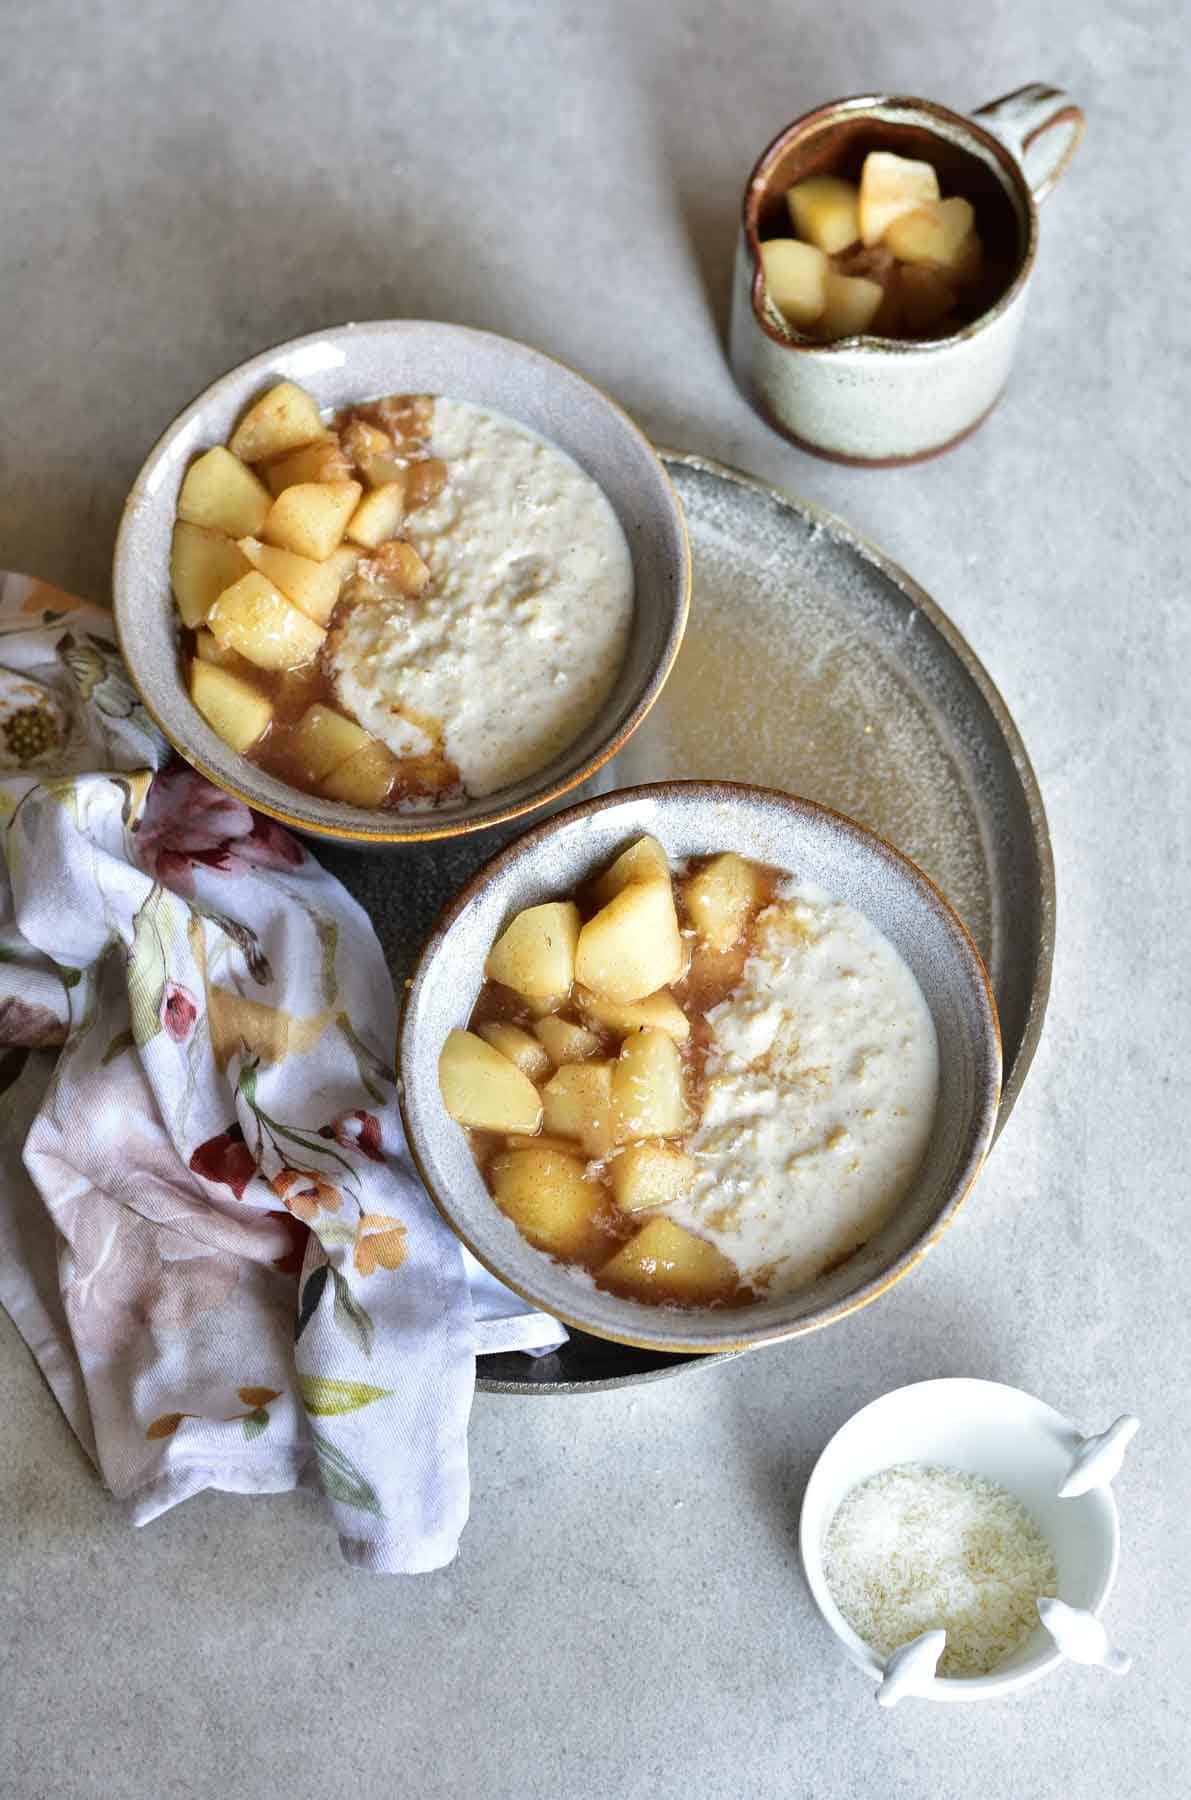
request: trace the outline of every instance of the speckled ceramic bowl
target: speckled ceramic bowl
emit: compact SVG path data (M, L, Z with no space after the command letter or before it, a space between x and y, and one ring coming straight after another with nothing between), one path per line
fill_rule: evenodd
M1004 389L1021 326L1038 243L1037 207L1066 167L1082 134L1083 114L1061 90L1033 83L966 117L929 101L871 94L828 103L791 124L762 152L745 189L733 292L730 357L739 384L763 416L802 447L841 462L879 465L917 460L948 448L979 426ZM783 329L767 303L760 259L761 238L791 233L784 193L798 179L830 172L858 179L864 156L875 148L934 163L945 195L962 194L973 202L987 252L1012 273L995 304L949 336L912 342L866 334L824 344Z
M114 564L114 608L122 655L147 707L173 746L212 781L256 808L303 832L374 847L455 836L490 827L556 800L595 773L630 737L657 698L680 646L689 607L690 557L681 508L662 464L646 438L615 403L569 368L513 340L455 325L399 320L349 325L312 334L268 350L219 379L179 415L152 450L128 497ZM225 745L192 705L179 667L176 614L167 573L177 495L187 466L197 452L226 441L241 412L271 383L286 377L303 385L325 410L399 391L448 394L506 414L567 451L599 484L619 517L631 551L635 585L634 619L625 663L609 700L595 722L540 773L483 799L436 811L401 813L351 807L289 787Z
M682 782L639 787L591 800L535 827L484 867L449 906L426 945L407 989L399 1039L400 1089L409 1144L426 1185L450 1224L484 1264L526 1299L588 1333L649 1349L690 1353L728 1350L799 1335L834 1322L878 1297L919 1262L953 1219L980 1170L995 1125L1001 1078L1001 1050L996 1008L982 961L959 920L928 879L889 844L839 814L785 793L737 784ZM512 915L523 907L566 895L642 832L656 835L673 859L727 849L795 873L862 911L885 933L909 964L931 1008L940 1047L940 1094L934 1126L920 1174L893 1219L847 1262L796 1294L736 1310L660 1308L607 1294L530 1246L491 1199L462 1131L445 1112L438 1087L438 1057L449 1030L467 1025L489 948Z

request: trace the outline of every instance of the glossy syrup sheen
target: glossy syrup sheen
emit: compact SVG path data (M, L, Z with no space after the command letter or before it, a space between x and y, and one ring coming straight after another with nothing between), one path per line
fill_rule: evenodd
M234 665L235 673L270 698L274 709L272 721L262 737L245 753L249 759L285 783L306 792L320 792L296 746L295 727L309 706L318 703L338 712L343 709L327 666L325 648L302 667L283 671L263 669L241 658ZM434 397L410 394L390 396L336 413L327 426L342 442L354 420L361 420L386 433L408 471L405 520L436 498L449 475L445 465L430 455L427 445L433 427ZM388 809L431 805L459 795L458 773L445 757L432 722L428 722L433 748L428 754L395 759L391 782L381 804ZM367 582L358 574L345 581L340 604L367 595ZM180 629L180 648L184 671L194 656L197 632ZM336 479L362 478L344 448L335 471ZM361 549L362 561L371 553Z
M672 885L679 924L691 952L688 968L670 990L690 1023L689 1037L678 1046L683 1068L684 1094L693 1128L701 1113L704 1070L711 1039L707 1013L731 995L739 983L755 939L757 914L776 894L783 875L779 870L753 864L761 878L762 902L735 947L719 954L698 940L683 901L683 879L697 873L712 857L691 858ZM653 1214L626 1214L616 1206L608 1175L608 1161L587 1160L588 1178L598 1184L605 1200L596 1221L607 1240L607 1252L579 1263L599 1286L614 1287L600 1276L602 1266ZM469 1021L470 1030L495 1022L517 1025L531 1034L540 1015L522 996L498 982L487 980L480 990ZM615 1058L624 1037L586 1017L571 994L552 1015L584 1027L599 1039L600 1048L592 1059ZM467 1134L477 1161L487 1180L493 1159L507 1147L503 1134L470 1130ZM600 909L593 895L594 880L578 890L574 897L584 923ZM732 1297L712 1303L721 1306L746 1306L763 1297L742 1281ZM692 1133L666 1142L679 1148ZM576 1143L572 1154L583 1160L585 1154ZM691 1295L689 1304L705 1304L701 1297Z

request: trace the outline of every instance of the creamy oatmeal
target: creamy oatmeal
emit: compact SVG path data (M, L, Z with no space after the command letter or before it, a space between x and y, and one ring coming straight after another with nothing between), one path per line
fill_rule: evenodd
M790 882L757 920L754 946L736 990L706 1014L709 1037L699 1124L684 1144L698 1171L687 1194L667 1208L673 1218L711 1240L772 1295L797 1288L868 1240L886 1222L922 1160L933 1121L938 1083L938 1051L932 1018L917 982L893 946L861 913L811 887Z
M540 770L588 728L609 696L623 663L633 608L632 560L618 521L602 490L566 454L511 421L452 398L401 394L347 409L327 421L306 391L282 381L250 407L227 443L201 454L186 472L179 496L169 572L181 620L183 656L193 703L224 741L291 785L356 806L419 809L487 796Z
M920 1166L934 1124L939 1056L931 1014L917 983L893 946L860 912L804 883L727 851L673 868L661 843L639 838L576 896L531 907L514 917L493 946L469 1029L450 1034L439 1066L447 1112L466 1128L495 1199L530 1242L614 1291L663 1304L739 1304L794 1291L845 1260L887 1222Z
M431 570L431 585L421 599L363 597L348 606L329 659L333 682L346 709L398 755L430 750L431 739L410 721L437 720L445 753L469 794L482 797L532 774L555 757L589 725L608 696L623 662L632 611L633 574L625 536L602 490L567 455L517 425L466 402L439 398L429 448L447 467L450 478L439 496L411 519L408 537Z

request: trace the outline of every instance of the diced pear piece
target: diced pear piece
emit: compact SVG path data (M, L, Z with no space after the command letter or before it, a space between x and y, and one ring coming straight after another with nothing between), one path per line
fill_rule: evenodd
M630 1145L610 1160L609 1171L614 1199L621 1211L628 1213L644 1211L671 1204L681 1198L691 1185L698 1170L692 1158L668 1145L642 1143Z
M594 916L580 931L575 963L575 976L585 987L605 998L620 1002L638 1002L678 978L685 964L685 953L679 930L670 880L631 882Z
M832 270L828 272L825 282L826 305L814 331L826 341L835 341L869 331L884 299L884 289L880 283L861 277L847 277Z
M405 482L403 478L377 487L365 495L352 515L346 529L346 534L351 541L370 549L375 549L383 542L394 537L404 517L405 503Z
M229 449L244 462L253 463L305 446L324 435L325 429L317 403L310 394L292 382L283 381L272 388L247 411L229 441Z
M875 151L867 154L862 170L859 193L859 219L862 241L867 247L878 243L895 219L927 202L939 200L940 192L936 171L931 164L902 157L891 152Z
M405 540L394 538L379 545L373 554L364 557L361 563L361 572L378 592L384 595L411 598L420 596L430 582L431 571L414 546Z
M341 592L348 579L354 574L362 553L358 546L343 544L331 553L322 566L334 571Z
M395 441L405 443L412 439L424 439L432 433L435 402L434 395L420 394L400 394L383 398L372 405L369 409L384 429L392 435Z
M355 462L362 465L374 456L392 453L395 447L393 441L387 433L375 425L361 418L353 417L342 432L343 449Z
M195 654L201 660L232 671L251 682L254 674L253 665L235 651L223 646L209 630L201 629L195 635Z
M346 480L352 478L352 466L344 453L338 434L328 431L314 442L265 465L261 472L270 493L276 496L292 485Z
M262 668L286 670L300 666L315 657L325 637L324 631L289 602L266 577L254 569L222 593L208 615L208 626L218 641Z
M956 289L944 273L930 265L907 264L900 271L899 292L905 324L909 332L920 335L931 332L954 307L956 300Z
M552 1064L544 1045L522 1028L503 1021L493 1021L477 1026L478 1035L519 1067L530 1080L537 1082L549 1075Z
M613 1070L612 1087L618 1142L680 1136L688 1127L681 1058L674 1039L663 1031L645 1030L626 1037Z
M820 317L825 307L825 281L830 265L824 252L814 245L792 238L768 240L760 245L766 290L772 303L789 323L800 329L813 325Z
M973 230L956 251L954 260L948 272L960 285L967 285L979 281L984 271L984 254L982 241L977 231Z
M386 455L373 455L360 465L360 472L373 492L389 491L389 507L398 508L398 525L407 508L408 492L408 469L391 445ZM359 539L360 544L380 544L381 536ZM386 534L392 536L395 526ZM360 506L368 499L366 494Z
M361 485L353 480L298 483L288 487L273 501L261 528L261 534L269 543L317 561L324 561L337 548L362 493Z
M542 1104L532 1083L518 1067L489 1044L469 1031L455 1028L448 1035L439 1058L439 1084L444 1106L455 1122L477 1129L500 1132L536 1133L542 1119Z
M786 200L796 235L829 255L844 251L858 240L860 233L857 189L854 183L836 176L816 176L797 183L787 190Z
M565 1006L570 997L569 991L559 994L540 996L520 996L525 1003L526 1009L532 1018L539 1019L558 1012Z
M271 722L273 709L269 700L257 689L239 676L207 660L195 658L190 665L190 693L194 704L220 738L240 754L247 751L260 737Z
M264 544L254 537L244 537L237 546L249 564L259 571L309 618L323 627L327 624L338 600L341 584L339 572L331 563L321 563L291 551Z
M316 702L308 707L294 727L287 746L288 754L301 765L308 780L314 783L322 781L372 741L368 733L357 724L326 705Z
M576 948L580 933L580 917L577 906L570 901L546 903L521 910L492 946L485 965L486 976L533 999L568 993L575 976Z
M409 464L406 492L407 511L412 512L436 499L446 485L448 478L447 464L440 457L421 457Z
M731 1297L739 1283L735 1265L712 1244L687 1231L662 1215L649 1220L621 1251L601 1268L598 1279L603 1284L629 1297L656 1302L702 1305Z
M400 765L387 746L377 740L370 741L350 756L322 781L319 791L328 798L363 808L376 808L383 804L399 772Z
M648 1028L655 1028L666 1032L678 1042L685 1041L689 1035L690 1025L688 1018L670 991L663 989L634 1003L620 1003L605 999L582 986L577 986L575 992L576 1004L585 1017L621 1036Z
M599 905L604 906L631 882L652 879L669 879L670 867L666 850L656 838L646 835L636 840L618 856L593 886L593 896Z
M366 485L371 488L378 488L393 482L400 482L406 486L407 506L409 502L408 467L401 455L390 446L386 454L372 454L364 464L358 465Z
M961 250L974 230L974 210L970 202L960 196L926 203L896 217L884 233L884 242L900 261L913 264L930 263L950 269L957 265Z
M683 884L682 894L685 906L700 938L715 951L728 951L738 942L765 897L764 882L759 870L735 852L725 852L712 858Z
M550 1061L556 1067L585 1060L598 1055L602 1047L600 1038L580 1024L554 1016L546 1016L535 1025L534 1034L546 1051Z
M866 328L872 334L896 336L900 330L901 320L897 289L899 263L883 243L868 248L858 244L835 261L835 273L841 276L860 278L879 284L882 289L882 298L874 315Z
M205 623L210 608L221 592L247 573L249 565L235 543L218 530L178 518L173 529L170 566L171 584L183 623L193 630Z
M369 488L377 488L393 481L404 480L406 469L404 459L399 456L392 440L388 434L366 421L356 418L351 421L344 431L342 440L344 451L359 469Z
M552 1147L536 1144L499 1153L490 1164L490 1181L496 1202L533 1246L555 1257L574 1262L599 1261L607 1252L610 1238L597 1221L608 1210L602 1186L587 1179L583 1162L573 1154L562 1154Z
M576 1140L588 1156L603 1159L614 1149L617 1141L612 1089L613 1065L605 1060L564 1064L541 1089L545 1130L552 1135Z
M234 539L258 533L267 515L270 504L268 492L253 472L222 446L215 446L197 459L188 469L180 490L177 505L178 519L217 530Z

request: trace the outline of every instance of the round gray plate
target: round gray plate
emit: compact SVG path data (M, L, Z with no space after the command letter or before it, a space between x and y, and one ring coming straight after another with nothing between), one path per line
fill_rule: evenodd
M961 635L914 580L840 520L748 476L695 456L664 452L685 511L695 568L691 620L675 669L655 709L620 755L583 794L665 778L734 779L785 789L836 808L880 833L917 862L950 898L984 955L998 1003L1003 1038L1004 1084L998 1131L1014 1105L1038 1042L1048 993L1054 930L1053 863L1043 806L1025 749L1002 699ZM477 867L523 827L515 826L460 839L377 853L320 845L319 855L370 912L398 982L405 979L439 910ZM518 1393L591 1391L695 1368L718 1358L673 1357L574 1335L557 1354L540 1359L514 1354L483 1359L480 1389Z

